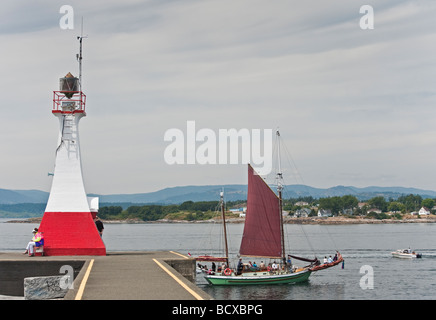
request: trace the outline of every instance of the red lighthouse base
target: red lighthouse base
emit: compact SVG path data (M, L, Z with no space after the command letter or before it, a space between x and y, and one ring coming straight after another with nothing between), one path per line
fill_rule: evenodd
M45 212L39 228L39 232L43 232L44 238L44 255L51 256L93 255L106 255L106 248L96 228L91 212Z

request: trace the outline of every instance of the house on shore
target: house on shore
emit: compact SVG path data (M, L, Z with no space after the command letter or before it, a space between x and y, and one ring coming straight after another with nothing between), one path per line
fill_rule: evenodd
M330 209L319 209L318 212L318 217L331 217L332 215L332 213Z
M418 211L418 215L430 215L431 212L429 211L431 210L425 207L423 207Z
M371 208L367 210L367 213L369 213L373 212L377 214L381 214L382 212L383 211L377 208Z
M311 209L309 208L303 208L296 210L296 212L294 213L294 217L302 217L307 218L311 212Z
M248 208L244 207L239 207L241 208L229 209L229 211L235 214L239 214L239 217L245 217L246 215L246 209Z

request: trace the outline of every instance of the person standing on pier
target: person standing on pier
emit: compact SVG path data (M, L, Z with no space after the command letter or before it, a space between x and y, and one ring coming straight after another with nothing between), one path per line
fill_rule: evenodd
M95 223L98 231L100 235L101 238L103 233L104 227L102 221L96 216L94 220L95 220Z

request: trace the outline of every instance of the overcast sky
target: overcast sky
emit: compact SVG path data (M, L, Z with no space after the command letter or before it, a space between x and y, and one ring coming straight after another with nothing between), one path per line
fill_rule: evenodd
M74 30L64 30L59 27L61 2L56 1L4 0L0 9L1 76L0 157L0 188L50 190L51 178L46 174L53 171L59 122L51 113L53 91L58 89L59 78L70 72L78 76L78 66L75 56L79 49L80 19L84 19L83 76L83 89L87 97L87 116L81 120L80 130L84 179L87 192L103 194L149 192L172 186L238 184L246 183L246 165L168 165L164 160L164 150L171 143L163 141L167 129L177 128L185 132L188 119L195 121L197 129L279 129L288 153L282 162L286 184L303 184L324 188L338 185L369 186L402 186L436 190L436 57L436 1L430 0L333 0L329 1L263 0L220 0L136 1L132 0L68 1L74 10ZM359 23L363 15L359 11L364 4L374 8L374 29L362 30Z

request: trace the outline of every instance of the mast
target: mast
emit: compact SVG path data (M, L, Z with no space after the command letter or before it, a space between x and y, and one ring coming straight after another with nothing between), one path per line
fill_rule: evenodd
M229 266L228 249L227 236L226 227L225 212L223 194L224 196L224 194L223 190L220 194L220 199L222 215L223 222L224 236L225 251L226 265Z
M79 41L80 45L79 54L76 54L76 57L79 63L79 91L82 92L82 52L82 40L85 38L87 38L87 36L83 36L83 18L82 16L81 27L81 35L76 37Z
M282 257L284 264L286 261L286 253L285 249L284 232L283 220L282 207L282 188L283 190L282 179L283 179L281 170L280 151L280 134L278 130L276 132L278 150L277 148L278 153L277 158L278 156L278 171L276 175L277 179L277 185L278 197L279 205L280 227L280 231L282 251Z

